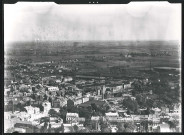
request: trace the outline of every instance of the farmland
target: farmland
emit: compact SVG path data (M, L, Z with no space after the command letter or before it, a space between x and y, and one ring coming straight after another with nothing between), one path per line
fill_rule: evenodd
M141 70L157 67L172 67L179 68L180 60L179 56L180 52L179 43L172 41L141 41L137 42L129 41L113 41L109 42L105 41L93 42L92 41L76 42L67 41L63 42L56 42L46 41L44 42L20 42L12 43L6 46L5 53L7 57L19 60L23 62L30 61L30 63L42 62L53 61L57 63L60 63L64 65L73 69L78 69L77 72L79 74L85 74L90 75L101 74L106 75L110 74L111 70L109 69L117 70L121 69L121 71L113 71L113 74L126 74L129 72L135 72ZM141 55L145 53L147 55Z

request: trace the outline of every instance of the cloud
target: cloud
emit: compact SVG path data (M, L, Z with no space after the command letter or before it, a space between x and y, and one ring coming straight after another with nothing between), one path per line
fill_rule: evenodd
M151 2L143 4L137 3L131 3L127 5L58 5L54 3L23 3L21 2L14 5L5 5L5 41L13 41L17 40L28 41L33 41L38 39L43 40L175 40L179 39L181 31L181 20L181 5L177 4L162 3L156 2L157 3Z

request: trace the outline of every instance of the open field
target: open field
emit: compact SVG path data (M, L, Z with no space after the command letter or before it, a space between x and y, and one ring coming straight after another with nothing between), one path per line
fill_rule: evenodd
M98 70L98 72L109 68L110 67L115 67L119 66L127 70L136 70L153 67L173 67L177 68L180 66L179 55L180 51L179 46L177 42L155 41L141 41L137 42L129 41L125 42L125 41L121 42L117 41L118 42L94 42L47 42L33 43L29 42L13 43L7 46L7 49L5 51L7 57L17 59L23 62L29 59L34 63L37 62L41 62L52 61L59 62L70 67L77 67L79 70L79 72L87 72L87 70L95 72ZM168 53L169 55L144 56L124 57L128 54L135 53L145 53L149 54L154 53L159 53L159 52L163 54ZM74 62L75 59L79 60Z

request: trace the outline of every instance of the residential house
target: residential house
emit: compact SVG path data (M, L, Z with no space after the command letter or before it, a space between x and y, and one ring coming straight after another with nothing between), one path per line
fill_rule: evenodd
M106 119L110 122L116 122L119 117L119 114L116 112L112 113L114 112L107 112L109 113L105 113Z
M79 116L77 113L67 113L66 116L66 122L69 123L77 123Z
M100 126L99 122L100 118L99 116L93 116L91 117L92 125L92 129L94 130L98 130L99 131L100 130Z
M64 133L70 133L74 132L74 129L72 125L70 124L63 124L64 128Z
M42 105L44 108L44 113L48 114L48 113L51 108L51 103L47 101L46 101L42 103Z
M160 124L160 132L164 132L164 133L168 132L172 132L171 131L169 124L165 123L161 123L163 124Z

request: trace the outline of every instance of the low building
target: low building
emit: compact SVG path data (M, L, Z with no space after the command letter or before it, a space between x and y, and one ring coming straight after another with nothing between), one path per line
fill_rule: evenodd
M79 116L77 113L67 113L66 116L66 122L69 123L77 123Z
M79 117L78 120L79 125L80 124L84 124L85 120L85 118L83 117Z
M64 133L70 133L74 132L74 129L72 125L70 124L63 124L64 128Z
M49 123L51 126L51 128L59 128L63 122L63 119L59 119L56 117L50 117L50 119Z
M44 108L44 113L48 114L48 113L51 108L51 103L47 101L46 101L42 103L42 105Z
M92 125L92 129L95 130L99 131L100 129L100 121L99 123L100 117L98 116L92 116L91 119Z
M119 117L119 115L120 114L116 113L108 112L110 113L105 113L105 115L108 121L111 122L116 122Z
M161 124L160 125L160 132L165 132L163 133L167 132L171 132L171 130L169 124L163 123Z
M40 113L40 109L37 107L28 106L24 107L27 111L28 114L36 114Z
M48 91L46 91L46 93L52 95L56 95L56 92L60 90L59 89L58 87L50 86L52 87L48 87Z

